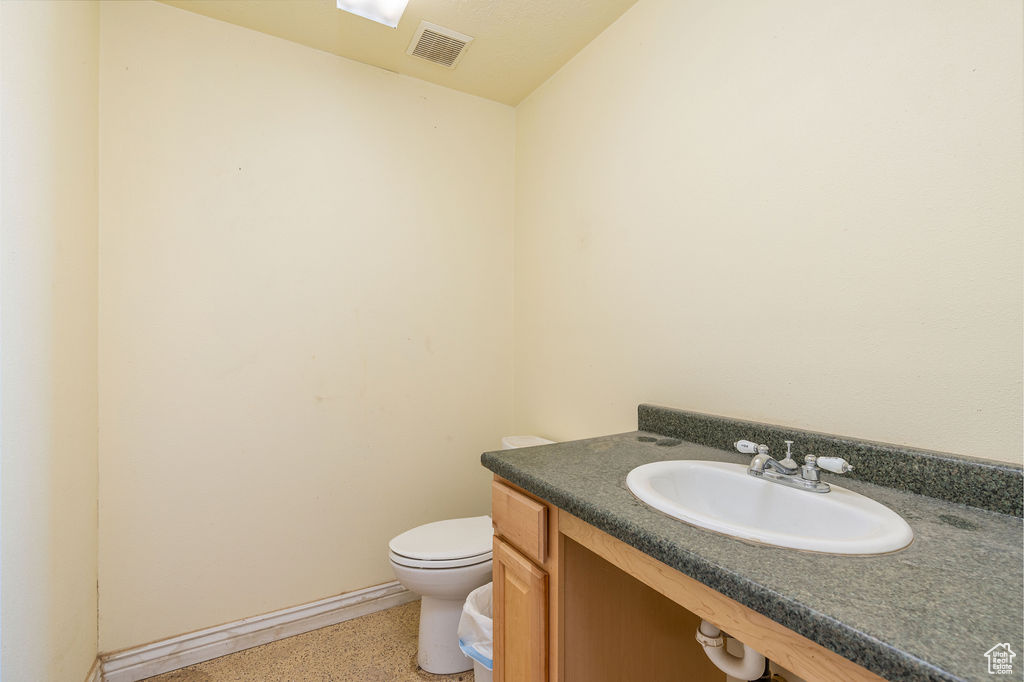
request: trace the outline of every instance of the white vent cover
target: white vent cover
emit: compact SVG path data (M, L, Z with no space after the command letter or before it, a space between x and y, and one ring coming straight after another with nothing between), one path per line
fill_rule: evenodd
M449 68L455 68L462 57L473 38L455 31L422 20L410 43L407 53Z

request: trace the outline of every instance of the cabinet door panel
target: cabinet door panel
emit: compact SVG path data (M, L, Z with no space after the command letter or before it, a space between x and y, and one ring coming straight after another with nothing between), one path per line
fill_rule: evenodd
M547 601L548 578L547 574L498 537L494 537L493 561L494 595L495 682L545 682L547 678L547 656L548 626Z

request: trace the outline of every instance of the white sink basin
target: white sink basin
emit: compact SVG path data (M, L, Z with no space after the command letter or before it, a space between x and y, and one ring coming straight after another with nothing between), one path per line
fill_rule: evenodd
M782 547L828 553L861 555L885 553L905 548L913 539L912 529L900 516L885 506L867 497L833 484L829 493L817 493L792 488L748 475L746 465L705 461L677 460L656 462L637 467L628 474L626 482L630 491L646 504L673 517L696 526L747 540Z

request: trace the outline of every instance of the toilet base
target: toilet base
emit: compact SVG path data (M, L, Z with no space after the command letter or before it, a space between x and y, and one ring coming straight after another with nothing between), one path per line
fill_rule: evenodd
M465 598L458 600L446 600L423 596L421 600L417 661L420 668L432 674L451 674L467 671L472 668L473 661L465 655L459 647L456 633L463 609Z

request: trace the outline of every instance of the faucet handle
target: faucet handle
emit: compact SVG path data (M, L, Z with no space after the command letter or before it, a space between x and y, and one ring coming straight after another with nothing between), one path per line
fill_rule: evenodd
M741 440L734 443L734 447L738 452L746 454L757 454L759 451L759 445L749 440Z
M820 468L834 473L841 474L851 471L854 467L848 463L845 459L838 457L818 457L816 463Z

